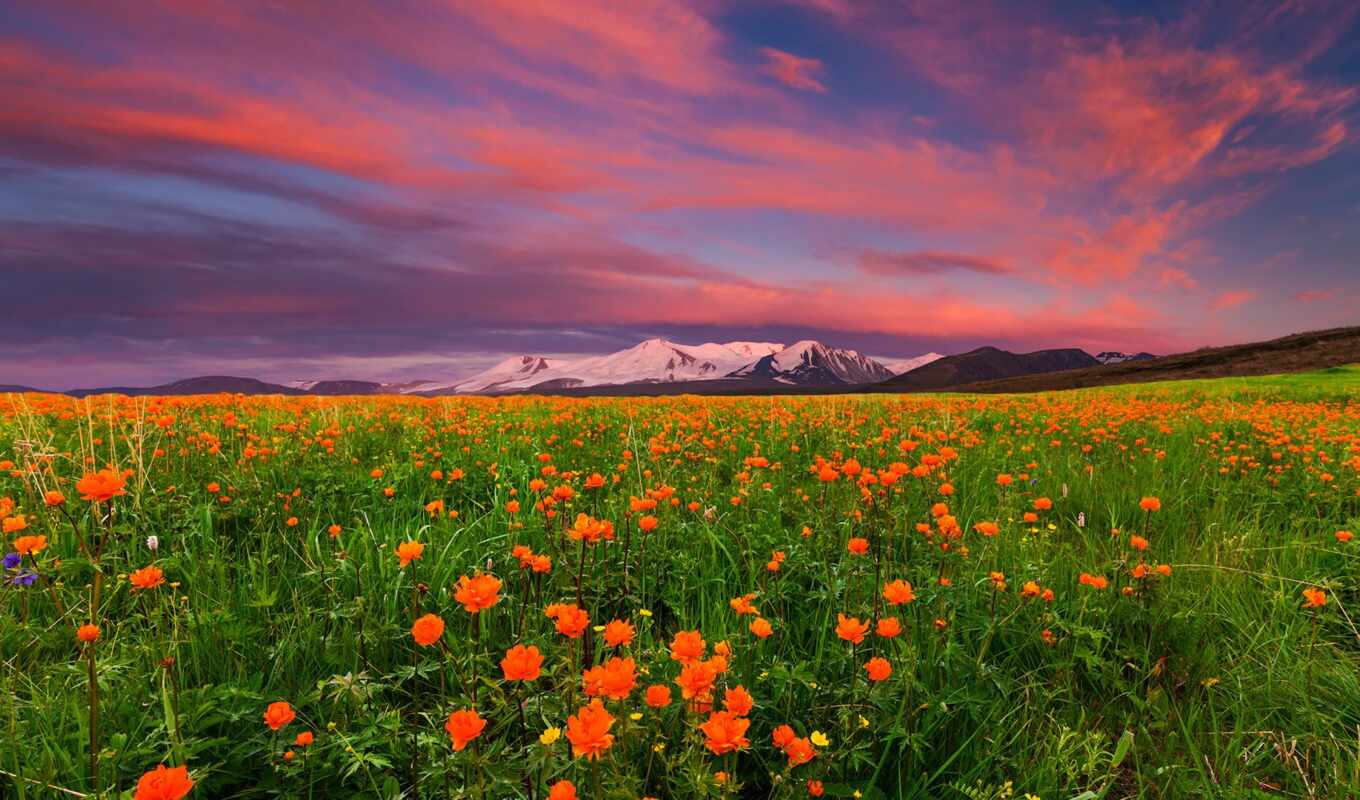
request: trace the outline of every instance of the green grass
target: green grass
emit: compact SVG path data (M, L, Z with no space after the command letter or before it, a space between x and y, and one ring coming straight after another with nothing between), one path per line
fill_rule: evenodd
M119 797L157 763L189 765L198 797L543 797L554 780L571 779L583 797L800 797L819 779L829 796L933 798L1344 797L1360 792L1360 634L1356 620L1360 542L1338 542L1336 530L1360 530L1360 368L1308 374L1154 384L1029 396L594 399L110 399L0 398L0 459L14 462L0 486L29 527L8 535L47 534L38 584L0 589L5 709L0 715L0 792L15 797L54 797L49 786ZM624 650L644 673L628 700L609 700L615 742L600 762L573 758L566 737L548 746L537 739L582 706L582 644L555 633L543 605L577 600L576 573L592 624L629 619L638 635ZM732 650L718 687L742 685L755 697L746 748L736 755L713 755L697 728L709 715L682 705L668 645L676 631L696 629ZM81 474L108 463L134 469L112 519L100 606L90 609L93 566L77 542L110 523L73 488ZM875 469L926 464L951 447L958 455L886 489L817 479L817 458ZM73 628L91 617L99 623L99 780L89 782L87 661ZM837 614L901 617L903 635L850 646L835 635ZM459 578L482 570L504 580L500 603L473 616L450 596ZM545 675L527 686L502 681L498 660L518 641L542 649ZM778 724L829 739L810 763L790 768L770 737ZM489 723L474 745L455 754L442 725L452 709L472 707ZM612 521L617 538L584 549L562 529L579 512ZM447 654L411 642L415 606L444 618ZM576 491L551 521L533 509L533 478ZM758 641L728 603L747 592L776 633ZM552 573L535 580L509 554L519 543L552 557ZM266 704L288 699L300 716L276 736L261 721ZM883 581L909 579L917 600L890 610L878 601ZM169 583L134 592L125 575L154 562ZM667 683L677 701L658 711L642 704L643 688ZM392 551L407 538L426 544L423 558L403 570ZM874 654L892 662L892 677L869 685L862 664ZM949 537L930 508L943 500L961 532ZM1131 577L1137 561L1171 566L1171 576ZM64 491L71 518L44 505L43 489ZM284 762L294 735L307 728L317 741ZM1052 602L1021 596L1027 580L1054 591ZM1301 608L1306 587L1327 591L1325 607ZM631 511L630 499L660 492L659 509ZM1022 519L1041 496L1053 501L1032 525ZM590 662L613 655L591 630ZM431 517L424 505L437 499L459 515ZM1107 590L1080 585L1082 572L1107 578ZM870 540L869 555L847 552L852 536ZM777 574L765 566L776 550L788 556ZM644 513L660 520L649 536L638 529ZM995 538L974 531L981 520L999 524ZM1145 495L1162 499L1156 514L1139 509ZM584 488L591 472L607 477L602 489ZM1142 554L1129 546L1135 532L1150 541Z

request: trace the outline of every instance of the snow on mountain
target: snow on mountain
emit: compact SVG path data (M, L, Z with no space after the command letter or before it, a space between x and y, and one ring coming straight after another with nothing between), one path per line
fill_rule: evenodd
M879 358L875 359L895 375L900 375L930 363L944 357L942 354L932 352L912 358L894 359Z
M784 349L783 343L734 341L717 345L747 359L757 359ZM714 345L704 345L701 347L711 347Z
M382 384L384 392L389 392L403 394L413 394L421 392L430 391L440 387L440 383L435 381L425 380L414 380L404 382L386 383Z
M738 342L727 344L713 343L691 346L654 338L627 349L613 353L561 362L550 369L500 384L498 390L525 389L544 384L556 388L568 388L648 382L655 383L717 379L755 358L778 350L782 347L774 343ZM471 391L460 386L458 391Z
M1107 364L1120 363L1126 361L1131 361L1146 360L1156 358L1152 354L1144 352L1133 354L1115 351L1105 351L1095 355L1096 360L1103 364Z
M523 388L519 384L527 380L530 385L539 381L534 376L550 371L566 362L560 360L528 355L507 358L488 369L448 386L440 387L439 391L463 393L504 391L516 388Z
M855 351L833 348L812 340L802 340L775 353L770 354L729 373L727 377L766 379L796 385L827 385L872 383L893 377L894 373L882 364Z

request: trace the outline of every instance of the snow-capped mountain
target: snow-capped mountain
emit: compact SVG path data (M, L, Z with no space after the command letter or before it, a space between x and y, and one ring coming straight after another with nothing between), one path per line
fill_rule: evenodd
M1106 351L1095 355L1096 360L1103 364L1107 364L1120 363L1126 361L1131 361L1146 360L1156 358L1152 354L1144 352L1133 354L1115 351Z
M729 373L727 377L772 380L782 383L809 386L813 385L862 384L877 382L893 377L894 373L882 364L855 351L833 348L812 340L802 340L779 351L768 355Z
M532 388L570 388L637 383L660 383L714 379L721 377L753 359L780 350L782 345L775 343L751 342L713 343L691 346L654 338L624 350L609 354L558 362L548 369L497 384L493 391L509 391ZM460 386L456 389L461 392L487 390Z
M895 375L900 375L944 357L942 354L931 352L926 354L912 358L893 359L879 358L874 359Z
M560 360L528 355L507 358L488 369L443 388L439 391L463 393L508 391L517 388L523 388L522 384L532 385L542 379L534 377L552 370L567 362Z
M440 385L435 381L417 380L402 382L378 382L358 380L300 380L288 381L285 386L311 394L322 395L408 394L412 394L437 389Z

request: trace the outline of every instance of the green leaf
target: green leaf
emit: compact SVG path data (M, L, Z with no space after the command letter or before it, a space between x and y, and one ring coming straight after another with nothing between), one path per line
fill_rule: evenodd
M1129 752L1134 741L1134 735L1132 730L1126 729L1121 736L1117 743L1111 764L1111 769L1117 768L1122 762Z

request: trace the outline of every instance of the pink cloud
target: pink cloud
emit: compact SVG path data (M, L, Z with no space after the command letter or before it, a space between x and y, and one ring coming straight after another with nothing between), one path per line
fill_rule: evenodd
M814 75L823 71L823 62L814 58L806 58L773 48L765 47L760 52L768 59L762 71L788 86L793 88L818 92L827 92L826 87Z
M857 265L863 271L873 275L892 276L898 275L913 276L936 274L958 270L993 275L1005 275L1013 272L1012 267L1002 260L985 256L941 251L900 251L866 250L857 255Z
M1338 293L1334 290L1305 290L1295 294L1294 297L1297 301L1307 303L1315 303L1327 301L1336 297Z
M1218 293L1209 304L1209 310L1217 312L1236 308L1253 300L1257 297L1257 293L1251 290L1239 289L1237 290L1228 290Z
M1198 288L1198 282L1194 277L1184 270L1176 268L1163 268L1159 274L1158 283L1161 288L1176 287L1186 291L1192 291Z

